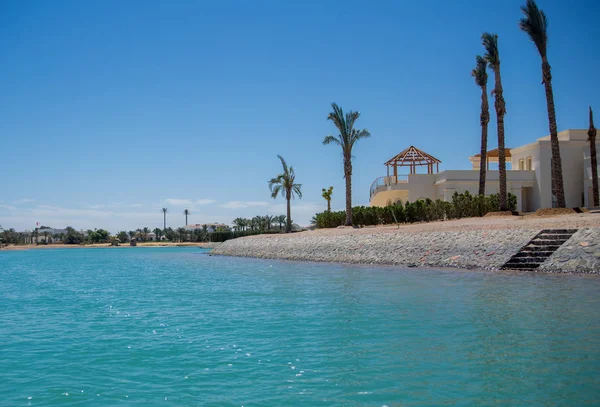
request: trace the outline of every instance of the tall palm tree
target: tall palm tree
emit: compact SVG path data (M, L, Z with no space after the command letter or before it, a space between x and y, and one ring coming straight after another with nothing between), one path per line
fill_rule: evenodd
M339 145L342 149L343 157L344 175L346 183L346 217L345 226L352 226L352 185L351 181L352 171L352 149L358 140L370 137L370 132L365 129L362 130L354 129L354 125L356 121L360 116L359 112L350 111L344 115L342 108L335 103L332 103L333 112L329 113L328 120L331 120L339 131L338 137L329 135L324 138L323 143L325 145L332 143Z
M188 216L190 215L190 211L187 209L185 209L183 213L185 216L185 224L187 227L188 223Z
M593 113L590 105L589 110L589 121L588 140L590 144L591 163L592 179L593 199L593 203L594 207L600 206L599 192L598 177L598 168L596 148L596 129L593 122Z
M295 183L295 173L293 167L289 167L284 159L281 155L278 155L283 167L283 172L279 174L268 182L271 192L271 196L274 200L280 194L287 200L287 218L286 231L287 233L291 232L292 227L291 216L291 199L297 196L302 199L301 184Z
M477 55L476 58L476 66L472 71L472 75L475 79L475 83L481 88L481 111L480 115L481 133L480 171L479 180L479 195L485 195L486 169L487 163L487 147L488 125L490 119L489 112L489 107L487 93L487 82L488 78L487 69L487 62L484 57Z
M495 107L497 119L498 148L499 156L499 205L501 211L507 211L507 193L506 170L505 144L504 125L504 116L506 113L505 102L503 96L503 90L501 81L500 66L500 59L498 47L498 34L484 33L482 36L482 43L486 51L485 58L495 75L495 85L493 93L495 97Z
M547 49L548 39L547 34L548 22L545 13L539 9L534 0L527 0L525 5L521 7L524 17L519 22L520 29L527 34L536 47L541 57L542 63L542 82L545 87L552 154L552 177L556 195L558 208L566 208L564 192L561 160L555 112L554 100L552 84L551 68L547 58Z
M166 229L166 215L168 211L169 210L165 207L166 208L162 208L162 210L164 218L164 225L163 229L167 230Z
M333 190L333 186L331 186L327 189L323 188L322 191L322 196L327 202L327 211L330 212L331 212L331 199Z

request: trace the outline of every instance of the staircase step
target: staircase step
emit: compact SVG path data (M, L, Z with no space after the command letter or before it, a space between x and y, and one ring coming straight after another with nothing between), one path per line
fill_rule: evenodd
M548 230L543 230L539 233L542 234L546 233L553 234L569 234L571 235L577 232L579 230L577 229L546 229Z
M560 246L560 245L543 246L539 245L541 246L527 246L521 249L522 250L518 253L529 252L544 252L548 251L553 252L557 250Z
M518 253L513 256L515 258L521 258L538 257L547 258L551 256L554 252L555 251L537 250L535 251L522 251Z
M533 239L529 244L529 245L542 246L560 246L566 242L566 240L555 240L537 239Z
M501 267L502 270L533 270L539 267L539 264L525 264L521 263L513 264L508 264L508 263Z
M563 240L565 241L571 238L572 234L539 234L534 240L538 239L547 240Z
M503 270L534 270L547 260L551 255L567 241L568 241L577 230L575 229L547 229L540 232L525 246L520 249L518 253L514 254L501 268Z
M520 263L536 263L540 264L544 262L547 258L548 257L513 257L505 264Z

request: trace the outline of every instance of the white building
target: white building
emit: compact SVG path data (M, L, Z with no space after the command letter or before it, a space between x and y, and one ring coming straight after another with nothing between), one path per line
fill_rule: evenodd
M447 170L438 172L437 168L441 161L411 146L385 163L388 170L387 176L377 178L372 184L370 192L370 206L383 206L400 201L404 202L427 198L450 201L455 191L461 193L467 191L474 195L478 193L479 179L480 155L469 157L472 164L472 170ZM528 212L556 206L556 199L553 193L551 169L551 151L550 136L546 136L532 143L511 149L506 149L507 175L507 192L514 194L517 198L517 210ZM591 162L587 130L566 130L558 133L560 147L566 207L592 207ZM488 170L486 176L486 195L495 193L499 191L498 170ZM488 153L488 163L498 162L498 150L493 150ZM410 167L410 174L398 174L398 167ZM427 166L427 174L417 174L418 166Z
M216 229L220 227L223 228L228 228L228 226L224 224L216 223L209 223L205 224L192 224L184 226L184 227L187 231L200 230L205 228L206 226L206 230L208 233L212 233L217 230Z

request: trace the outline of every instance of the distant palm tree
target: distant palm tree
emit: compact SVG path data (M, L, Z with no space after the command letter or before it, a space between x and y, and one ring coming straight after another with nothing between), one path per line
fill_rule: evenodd
M251 225L250 223L251 230L260 229L261 229L262 225L262 219L259 217L261 216L256 216L251 219Z
M275 217L270 215L265 215L263 218L266 230L270 230L272 226L274 221L275 221Z
M147 241L148 235L150 233L150 229L148 227L144 227L142 230L143 241Z
M137 232L132 230L132 231L127 232L130 238L130 240L133 240L135 237Z
M504 125L504 116L506 112L505 103L503 96L503 90L501 81L500 66L500 59L498 47L498 34L483 33L482 40L483 45L486 50L485 59L494 72L495 76L495 87L493 93L495 97L495 107L497 119L498 146L499 158L499 205L501 211L507 211L507 193L506 170L505 144Z
M280 194L287 200L287 220L286 231L287 233L291 232L292 227L291 216L291 200L296 196L302 199L301 184L295 183L295 173L293 167L289 167L284 159L281 155L278 155L283 167L283 172L272 178L269 182L269 187L271 191L271 196L274 200Z
M600 206L598 178L598 168L596 146L596 138L597 132L593 122L593 113L590 105L589 110L589 121L588 140L590 144L591 164L592 178L593 200L593 206L596 207Z
M521 7L524 17L519 21L519 25L522 31L526 33L535 45L541 57L542 63L542 82L545 87L552 154L552 177L555 190L558 208L566 208L564 191L561 160L556 120L552 83L551 68L547 58L547 49L548 39L547 34L548 22L545 13L539 9L534 0L527 0L525 5Z
M164 228L162 229L166 230L166 215L168 211L169 210L165 207L166 208L162 208L162 210L164 218Z
M239 231L243 231L244 227L245 221L243 218L239 218L239 217L233 220L234 229Z
M352 184L351 180L352 172L352 149L354 145L358 140L370 137L370 132L365 129L362 130L354 129L354 125L356 121L360 116L359 112L350 111L344 115L342 108L335 103L332 103L333 112L329 113L328 120L331 120L339 131L337 138L331 135L326 136L322 143L325 145L332 143L339 145L342 149L343 156L344 174L346 185L346 217L345 226L352 226ZM289 218L287 223L290 224Z
M185 209L183 213L185 216L185 224L187 227L188 223L188 216L190 215L190 211L187 209Z
M333 186L331 186L327 189L323 188L322 191L322 196L327 202L327 211L330 212L331 212L331 199L333 190Z
M185 228L181 227L180 227L178 228L177 229L177 234L179 235L180 239L180 241L184 242L187 241L187 231Z
M159 228L155 228L154 230L153 228L153 232L156 236L156 240L159 241L161 240L162 234L162 230Z
M286 216L284 215L280 215L276 217L275 220L279 225L279 229L283 229L283 225L286 221Z
M487 163L487 146L488 124L490 119L489 112L489 107L487 93L487 82L488 78L487 71L487 62L484 57L477 55L476 58L476 66L472 71L472 75L475 79L476 84L481 88L481 111L480 115L481 133L480 171L479 182L479 195L485 195L486 169Z

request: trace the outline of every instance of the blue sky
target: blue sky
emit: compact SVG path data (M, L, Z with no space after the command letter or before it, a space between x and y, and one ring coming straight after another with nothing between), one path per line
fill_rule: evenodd
M183 208L191 209L190 223L230 222L234 217L284 213L284 199L271 200L266 181L280 171L279 153L295 168L305 198L293 202L293 219L307 225L314 213L326 207L320 189L334 185L333 209L344 208L344 184L340 150L333 146L321 146L323 137L336 131L326 118L332 102L362 113L357 126L370 129L373 138L359 142L354 150L353 203L367 205L370 182L385 173L383 162L411 144L443 160L440 169L469 169L468 156L478 153L480 92L469 75L477 54L483 52L479 38L483 31L498 32L506 104L506 146L525 144L548 133L545 97L541 82L540 59L533 45L517 27L522 1L464 1L459 2L359 1L330 2L238 1L126 1L61 1L0 2L0 144L3 175L0 179L0 225L29 230L38 222L56 227L125 229L162 226L161 206L169 208L168 224L174 227L184 224ZM549 19L549 51L559 129L587 128L587 105L597 106L600 118L599 31L600 4L593 0L539 0ZM492 110L489 148L496 147L495 115Z

